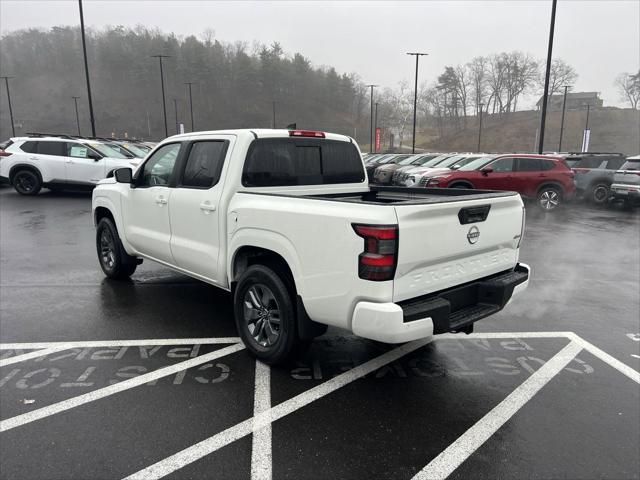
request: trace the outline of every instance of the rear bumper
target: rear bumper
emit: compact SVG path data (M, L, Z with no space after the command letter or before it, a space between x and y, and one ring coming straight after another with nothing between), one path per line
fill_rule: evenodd
M384 303L360 302L356 305L352 320L352 332L359 336L387 343L400 343L430 336L436 334L462 330L479 320L502 310L512 298L526 289L529 281L530 268L524 264L518 264L514 270L490 276L453 288L398 303Z

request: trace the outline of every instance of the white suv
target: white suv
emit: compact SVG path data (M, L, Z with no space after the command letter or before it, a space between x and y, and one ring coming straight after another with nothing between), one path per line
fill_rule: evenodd
M101 180L112 175L115 169L123 167L137 167L141 160L136 158L130 158L103 142L92 140L61 136L16 137L7 142L0 156L0 182L12 184L16 191L23 195L36 195L43 187L51 189L90 190Z

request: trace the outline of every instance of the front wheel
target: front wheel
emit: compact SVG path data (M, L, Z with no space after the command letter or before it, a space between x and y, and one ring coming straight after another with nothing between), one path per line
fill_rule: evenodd
M245 346L255 357L268 364L275 364L280 363L287 359L296 343L297 338L296 327L296 316L292 297L283 280L274 270L262 265L253 265L246 270L239 279L234 298L234 310L236 325L240 336Z
M537 203L540 208L545 211L552 211L558 208L562 201L562 195L559 189L555 187L543 187L538 194L537 199Z
M116 227L111 219L104 217L99 222L96 231L96 247L100 265L105 275L109 278L120 280L127 279L135 272L138 262L136 257L128 255L121 243Z

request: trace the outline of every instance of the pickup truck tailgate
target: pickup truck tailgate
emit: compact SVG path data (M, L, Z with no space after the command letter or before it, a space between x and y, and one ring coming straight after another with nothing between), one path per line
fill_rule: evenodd
M520 196L516 194L498 198L467 200L427 205L395 205L399 231L398 262L394 281L393 300L398 302L445 289L514 268L518 259L518 246L523 227L524 208Z

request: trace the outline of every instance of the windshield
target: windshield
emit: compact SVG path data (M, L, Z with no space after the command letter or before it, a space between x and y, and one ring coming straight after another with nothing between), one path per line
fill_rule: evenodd
M463 160L468 157L462 155L455 155L444 160L437 164L437 167L440 168L449 167Z
M420 157L411 164L415 166L420 166L425 164L427 162L435 158L440 155L425 155L427 156L422 156Z
M418 155L412 155L398 162L399 165L408 165L415 161L421 157Z
M424 167L431 167L437 165L446 159L451 157L451 155L440 155L427 161L420 166Z
M460 171L468 171L477 170L477 169L482 167L494 159L496 157L480 157L459 168Z
M494 157L478 156L473 156L471 157L466 157L452 164L450 168L454 169L458 169L463 166L468 164L473 161L480 158L492 158Z
M378 161L379 164L396 163L394 160L398 158L398 155L389 155L389 156Z
M132 154L125 154L120 152L120 149L112 148L111 144L106 144L95 142L91 142L86 144L104 156L114 158L123 159L132 158Z
M124 144L123 147L134 155L139 158L144 158L150 149L145 149L140 146L132 144Z

